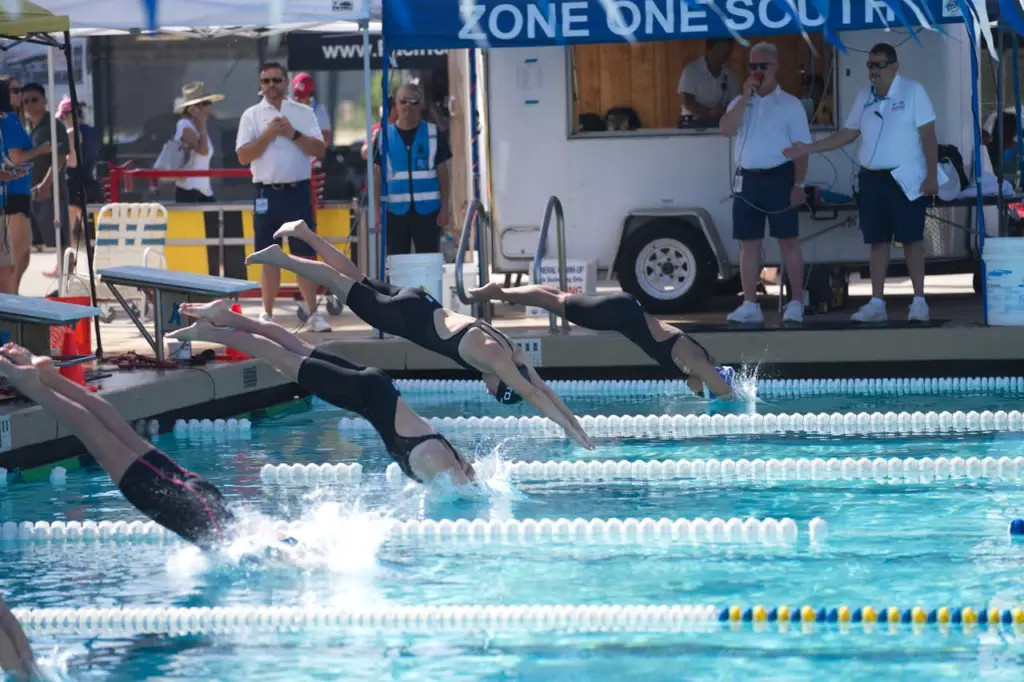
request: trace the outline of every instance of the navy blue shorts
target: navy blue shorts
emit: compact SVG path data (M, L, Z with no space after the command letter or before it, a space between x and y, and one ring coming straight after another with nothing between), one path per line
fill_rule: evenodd
M922 196L912 202L907 198L899 184L888 171L873 171L862 169L859 175L859 195L858 199L859 221L865 244L887 243L893 240L905 243L911 243L923 241L928 197Z
M316 231L315 215L312 202L310 182L304 181L289 187L273 187L259 184L255 186L256 196L254 203L254 230L255 250L259 251L273 244L281 245L283 240L273 238L274 234L284 223L303 219L312 230ZM289 251L294 255L307 258L315 258L315 251L304 242L294 239L289 239ZM261 199L266 199L266 212L260 212Z
M795 209L790 208L790 196L795 183L795 168L791 161L772 169L764 170L742 170L742 189L738 196L733 197L732 209L733 225L733 238L737 240L759 240L764 238L764 226L767 218L770 236L777 239L795 238L799 236L799 215Z

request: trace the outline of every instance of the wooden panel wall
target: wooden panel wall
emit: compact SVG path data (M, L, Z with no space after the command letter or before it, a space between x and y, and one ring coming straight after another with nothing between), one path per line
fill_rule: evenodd
M637 111L644 128L676 128L680 112L680 98L677 92L679 78L685 64L703 56L706 51L705 40L586 45L572 47L577 91L576 117L582 113L596 113L603 116L611 107L631 106ZM801 35L773 37L769 40L778 46L780 53L779 83L787 91L799 97L800 65L810 72L812 65L811 51ZM834 58L834 50L825 44L820 35L811 35L818 54L813 63L813 69L820 75L827 73ZM737 44L729 64L742 80L747 76L747 49ZM760 41L756 38L747 38L752 45Z

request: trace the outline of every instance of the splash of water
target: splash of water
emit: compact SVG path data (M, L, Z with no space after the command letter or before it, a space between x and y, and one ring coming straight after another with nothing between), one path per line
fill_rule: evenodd
M70 661L73 657L88 654L83 647L71 647L65 648L55 647L46 654L36 656L36 674L33 679L39 682L74 682L68 671Z

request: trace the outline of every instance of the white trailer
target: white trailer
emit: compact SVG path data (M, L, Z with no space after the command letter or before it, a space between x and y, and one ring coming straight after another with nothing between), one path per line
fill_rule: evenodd
M731 212L732 142L716 130L652 130L577 132L577 95L572 46L542 46L478 51L483 109L481 173L483 200L491 218L490 253L494 273L528 273L536 252L545 202L554 194L565 207L567 258L595 262L601 274L616 274L623 289L639 297L652 312L676 312L698 307L719 281L733 279L737 272L739 245L732 237ZM815 139L828 135L843 123L858 90L867 83L865 64L869 47L878 42L899 43L900 73L924 84L936 108L938 143L957 146L968 169L972 163L971 48L964 24L944 24L947 34L925 31L918 46L905 30L857 30L837 34L849 50L834 59L833 125L811 127ZM933 271L968 272L974 267L976 240L969 232L975 221L972 207L933 208L926 234L928 261ZM835 228L848 215L841 212L836 219L823 220L804 213L800 221L807 264L839 264L859 268L866 265L868 250L855 223ZM850 196L853 189L855 147L811 157L807 181ZM764 264L779 264L779 253L774 240L764 240ZM551 231L545 253L554 255L555 235ZM894 249L893 263L902 262L902 249Z

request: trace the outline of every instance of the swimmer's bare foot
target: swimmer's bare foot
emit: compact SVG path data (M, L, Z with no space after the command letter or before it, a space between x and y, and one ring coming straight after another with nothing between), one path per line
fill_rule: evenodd
M27 349L14 343L6 343L0 350L1 353L16 365L25 366L33 364L34 355Z
M0 354L0 373L4 376L16 387L20 389L31 384L41 384L41 378L39 370L30 363L25 365L21 365L14 362L5 354Z
M297 220L284 223L274 234L274 238L279 238L290 237L305 241L306 236L313 233L304 220Z
M192 325L166 333L165 337L188 341L203 340L207 332L214 330L214 325L209 321L204 319L200 319Z
M490 282L482 287L470 289L468 293L468 298L475 300L490 300L498 297L498 295L502 293L502 288L497 282Z
M262 250L253 253L247 257L245 261L246 265L260 264L275 265L279 265L283 262L287 262L287 254L285 254L280 246L274 244Z
M184 303L179 306L179 311L187 316L200 319L205 319L218 324L231 319L231 315L230 304L226 301L221 299L206 303Z

